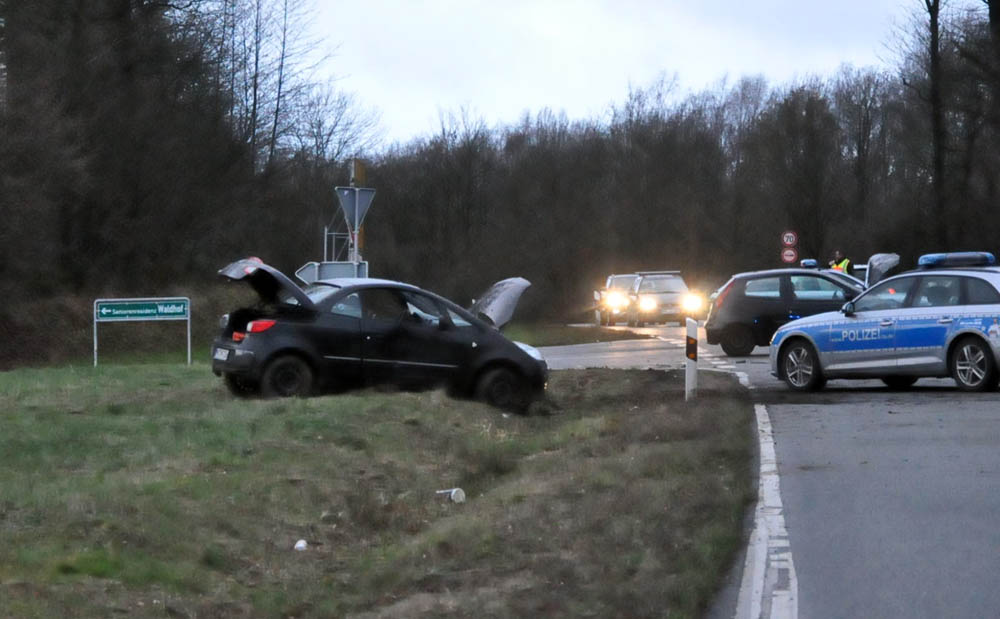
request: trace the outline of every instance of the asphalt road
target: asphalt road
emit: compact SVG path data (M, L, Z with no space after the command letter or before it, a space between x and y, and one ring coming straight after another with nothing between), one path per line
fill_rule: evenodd
M908 391L890 391L878 381L831 381L824 391L814 394L793 394L769 374L765 347L744 359L730 360L717 347L701 344L699 368L747 372L758 402L766 405L772 426L785 522L798 583L797 616L809 618L870 617L1000 617L1000 471L1000 394L959 393L950 380L923 379ZM553 369L595 366L677 368L684 364L684 330L678 326L641 329L663 339L541 349ZM740 565L710 616L734 616Z

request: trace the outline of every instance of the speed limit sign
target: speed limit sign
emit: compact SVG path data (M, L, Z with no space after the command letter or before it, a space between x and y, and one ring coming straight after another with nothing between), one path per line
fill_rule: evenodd
M786 247L794 247L797 245L798 237L797 233L792 230L787 230L782 233L781 238L782 245Z

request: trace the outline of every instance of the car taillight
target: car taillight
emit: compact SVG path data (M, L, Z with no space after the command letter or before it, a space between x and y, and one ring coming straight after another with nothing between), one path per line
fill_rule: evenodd
M244 340L246 336L246 333L237 331L234 331L232 335L232 339L236 342L240 342Z
M713 308L717 310L721 309L723 303L728 295L733 289L735 284L735 280L731 280L724 288L715 298Z
M246 334L263 332L271 328L276 324L276 320L255 320L248 323L246 331Z

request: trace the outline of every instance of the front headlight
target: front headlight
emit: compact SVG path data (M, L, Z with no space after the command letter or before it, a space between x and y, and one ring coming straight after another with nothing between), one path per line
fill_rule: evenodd
M655 298L651 297L641 297L639 301L639 307L640 311L645 312L649 312L658 308L658 304Z
M625 296L621 292L613 291L607 294L604 301L606 306L611 309L620 309L626 306L628 302Z
M696 313L702 310L704 306L704 300L699 294L693 293L686 293L681 300L681 306L684 311L688 313Z

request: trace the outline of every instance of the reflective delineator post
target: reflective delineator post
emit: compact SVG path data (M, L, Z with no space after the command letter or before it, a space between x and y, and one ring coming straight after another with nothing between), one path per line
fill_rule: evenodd
M686 360L685 383L685 401L689 401L695 397L697 388L697 333L698 325L697 321L687 317L686 322L687 331L686 336Z

